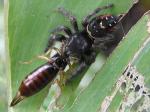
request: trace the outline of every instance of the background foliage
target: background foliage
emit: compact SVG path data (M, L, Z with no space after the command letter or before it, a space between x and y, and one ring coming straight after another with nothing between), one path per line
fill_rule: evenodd
M8 25L8 40L9 44L10 64L10 69L11 73L8 79L9 99L14 96L17 90L18 90L18 86L27 74L43 63L43 61L38 60L33 62L32 64L27 65L23 65L18 62L22 61L26 61L32 59L38 55L43 53L45 47L51 30L59 25L65 25L70 26L70 23L62 15L58 14L55 10L59 7L63 7L68 10L72 12L77 18L80 26L81 19L94 9L98 7L106 5L110 3L114 3L115 7L102 12L103 14L108 13L116 14L125 13L132 5L134 1L128 0L124 1L120 0L60 0L37 0L33 1L29 0L9 0ZM96 76L90 85L85 91L80 94L81 90L85 89L85 87L81 88L81 85L77 86L78 82L75 80L72 84L78 87L75 91L71 91L73 87L72 85L68 85L63 89L63 93L61 99L59 103L66 106L60 111L78 112L77 111L81 112L85 110L91 112L95 111L99 108L99 104L109 91L123 69L128 62L132 57L137 50L138 45L144 41L141 41L140 36L137 39L136 44L132 45L130 52L125 50L129 49L125 46L131 46L133 40L134 44L134 37L131 43L129 38L137 34L133 34L134 30L129 36L126 42L120 44L118 51L114 52L112 57L107 60L106 65L102 69L102 70L98 72ZM9 111L18 112L22 111L23 112L37 112L41 107L41 111L49 110L48 106L51 100L52 96L46 97L46 95L49 89L47 87L39 93L32 97L25 100L13 108L9 108ZM100 59L99 63L104 63L105 59L104 57L100 55ZM141 21L145 21L143 30L146 31L146 23L148 19L147 18ZM88 70L87 74L95 74L95 72ZM55 95L51 91L50 91L50 95ZM120 53L124 48L125 52ZM109 79L109 84L104 84L108 81ZM135 31L140 29L134 29ZM143 38L147 38L144 35ZM118 65L117 67L113 64ZM78 96L78 99L75 98ZM123 61L120 60L123 59ZM120 63L120 65L117 64Z

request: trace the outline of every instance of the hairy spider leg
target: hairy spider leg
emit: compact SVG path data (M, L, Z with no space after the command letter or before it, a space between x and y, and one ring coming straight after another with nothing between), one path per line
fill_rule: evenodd
M59 26L52 31L51 33L54 34L61 32L63 32L69 36L72 34L70 29L67 27L62 25L60 26Z
M49 49L53 46L56 41L61 42L65 40L66 40L66 36L62 35L63 34L59 34L57 33L64 32L68 37L72 34L70 29L68 27L64 26L59 26L51 32L51 35L48 41L47 47L45 48L44 52L47 52L48 50Z
M85 69L85 68L90 66L95 60L96 56L96 53L94 52L92 52L91 55L87 55L83 58L85 58L85 60L81 61L78 66L79 67L74 68L74 70L70 70L73 72L68 75L70 76L66 78L66 83L70 82L73 78L79 75L81 74L79 73L82 73ZM71 68L73 68L72 65Z
M72 27L73 25L74 32L78 32L79 31L77 21L75 17L69 12L65 10L65 9L61 7L62 8L58 8L58 12L65 16L66 17L70 20Z
M109 5L101 7L96 8L95 10L84 18L82 22L82 25L85 27L88 25L91 18L101 11L105 9L111 8L115 5L111 4L109 4Z

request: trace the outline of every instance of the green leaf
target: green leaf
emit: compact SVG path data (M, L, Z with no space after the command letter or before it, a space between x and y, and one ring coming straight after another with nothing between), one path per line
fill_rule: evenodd
M125 1L119 0L121 1L115 0L110 1L102 0L61 0L63 1L57 0L42 0L44 1L38 0L9 0L8 30L10 58L11 78L11 87L9 87L11 92L12 90L12 96L10 92L10 97L12 97L15 95L21 82L27 74L34 70L37 67L43 63L43 62L38 60L33 62L32 64L26 65L20 64L20 61L27 61L31 59L32 59L40 54L42 54L47 42L49 35L49 31L50 31L55 28L59 25L66 25L70 26L70 23L68 23L68 20L57 13L54 11L59 7L63 7L68 10L72 12L78 19L79 22L89 13L94 9L98 7L106 5L110 3L114 3L115 5L116 6L112 9L108 9L107 11L103 11L103 13L109 13L118 14L126 12L132 4L132 0ZM16 112L35 112L39 110L47 93L48 89L49 88L46 88L36 95L30 98L28 98L16 106L14 107L13 111ZM72 104L72 102L68 105ZM68 102L63 102L66 103Z

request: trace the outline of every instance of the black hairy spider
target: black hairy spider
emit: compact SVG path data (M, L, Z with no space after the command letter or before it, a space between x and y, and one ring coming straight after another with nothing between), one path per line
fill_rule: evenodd
M65 69L67 65L71 63L72 59L76 59L79 65L74 71L71 75L71 78L80 72L87 66L88 66L95 61L95 59L97 52L97 48L101 49L102 51L106 51L110 49L117 44L120 40L114 33L117 28L118 27L116 27L119 21L120 17L121 16L107 15L100 15L96 16L96 14L100 11L104 9L110 8L114 5L109 5L101 8L97 8L94 12L90 14L84 19L82 23L83 29L81 30L78 29L76 18L62 8L59 8L58 11L69 19L73 27L73 29L69 29L68 27L64 26L60 26L53 30L52 34L49 40L47 48L46 47L45 52L48 52L56 41L62 42L61 50L57 49L54 49L58 51L58 52L50 58L50 59L46 57L48 61L44 64L32 71L22 82L16 95L12 101L10 106L14 106L15 105L25 98L31 96L35 94L45 87L48 83L52 82L57 75L59 71L61 71ZM61 34L62 30L65 34L66 35Z
M63 42L64 46L63 47L63 51L62 51L65 58L68 58L68 61L69 63L71 58L75 58L78 60L79 64L78 68L77 68L73 74L77 74L88 65L89 65L95 61L96 53L97 49L98 49L104 52L111 52L108 50L112 49L112 47L116 46L120 40L121 39L114 34L115 30L119 28L117 25L122 15L116 16L110 14L104 15L97 15L100 11L105 9L112 8L114 4L110 4L110 5L95 9L92 13L85 17L82 22L83 29L81 30L79 30L76 18L63 8L58 8L58 12L60 13L69 19L73 28L71 29L65 26L60 26L55 29L51 32L51 36L48 43L47 47L45 50L45 52L52 47L52 46L56 41ZM65 35L59 33L64 31Z

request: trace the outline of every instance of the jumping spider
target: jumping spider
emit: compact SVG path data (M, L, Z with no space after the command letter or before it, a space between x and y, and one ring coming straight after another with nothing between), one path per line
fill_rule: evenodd
M58 12L60 13L70 20L72 27L72 29L71 29L66 26L59 26L51 32L51 36L48 42L47 49L46 47L45 52L53 46L56 41L63 42L63 50L62 52L64 57L68 59L68 62L72 61L71 60L71 58L73 58L77 59L79 64L78 68L76 68L75 73L72 74L77 74L83 70L86 66L88 66L95 61L97 50L98 49L106 53L110 53L111 49L119 43L120 39L120 38L116 36L114 32L120 27L118 24L122 15L117 16L109 14L105 15L97 15L101 10L108 9L113 7L113 4L110 4L110 5L95 9L95 10L84 18L82 22L82 26L83 26L82 30L79 30L76 18L71 13L67 11L63 8L58 8ZM66 34L64 35L59 33L63 32Z
M16 95L12 101L10 106L14 106L15 105L25 98L31 96L35 94L45 87L48 83L52 82L56 77L59 71L61 71L65 69L67 65L69 65L72 60L73 59L77 59L77 61L79 65L74 71L71 76L74 76L80 72L87 66L88 66L95 61L95 59L97 52L97 48L101 49L102 51L106 51L112 48L110 47L116 45L119 41L119 40L114 33L117 28L118 23L120 19L120 16L108 15L101 15L97 16L96 14L102 10L110 8L114 5L109 5L101 8L98 8L93 12L83 19L82 23L83 29L79 31L76 18L62 8L59 8L58 11L59 12L69 19L73 27L73 29L71 29L65 26L60 26L53 30L52 35L49 40L47 48L46 47L45 52L48 52L52 47L55 42L58 41L62 43L61 50L57 49L58 52L50 58L48 56L48 62L47 62L34 70L23 80ZM65 34L66 35L61 34L62 30Z

